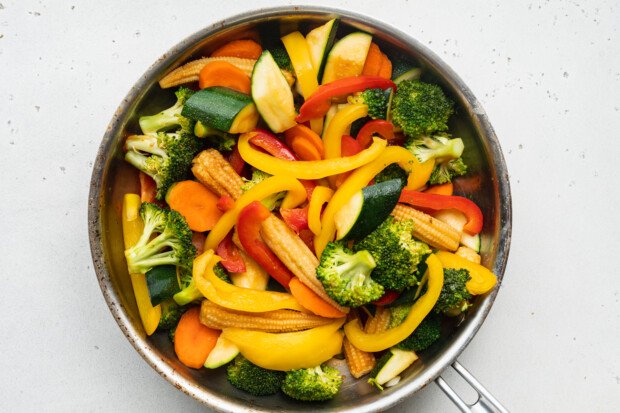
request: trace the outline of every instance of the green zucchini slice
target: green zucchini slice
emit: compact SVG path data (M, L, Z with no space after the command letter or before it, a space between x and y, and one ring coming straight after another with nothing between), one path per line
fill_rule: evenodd
M333 46L335 39L337 30L339 23L339 19L333 19L323 25L312 30L306 36L306 41L309 48L312 61L315 68L317 68L317 79L319 83L322 78L329 53Z
M152 305L155 306L159 304L163 301L170 298L175 294L180 291L177 275L177 270L175 265L163 265L154 267L146 273L146 278L147 286Z
M369 34L361 32L354 32L340 39L333 47L329 53L321 80L321 84L325 84L338 79L355 76L359 76L362 72L364 65L373 37Z

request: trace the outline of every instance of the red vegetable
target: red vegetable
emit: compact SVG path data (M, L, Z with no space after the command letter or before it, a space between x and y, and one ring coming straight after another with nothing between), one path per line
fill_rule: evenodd
M219 210L223 212L225 212L233 208L235 203L233 199L228 195L222 195L219 199L216 205Z
M360 145L357 140L352 137L348 135L343 135L341 138L341 155L344 157L352 156L362 151L363 149ZM350 171L338 175L335 179L334 185L338 188L354 171Z
M300 109L299 114L296 119L299 124L325 115L330 107L332 98L344 96L371 88L379 88L384 89L397 87L391 80L376 76L358 76L339 79L321 86L309 97L306 100Z
M401 294L395 291L387 290L386 290L383 296L377 300L373 302L372 303L372 304L380 306L384 306L390 304L396 300L400 295Z
M308 205L304 208L295 208L291 209L287 208L280 208L279 211L285 223L294 231L299 234L302 229L308 229Z
M237 224L237 230L241 244L247 253L273 277L277 281L286 288L294 276L286 267L260 238L260 230L262 222L271 215L270 211L258 201L254 201L245 207L240 213Z
M155 202L155 198L157 191L157 187L155 181L148 175L143 172L139 172L140 189L141 199L142 202L148 202L152 203Z
M221 265L227 270L234 273L241 273L246 271L246 267L238 248L232 241L232 233L230 233L220 242L215 253L222 258Z
M468 220L463 229L467 232L472 235L478 234L481 230L483 225L483 215L480 209L475 203L468 199L463 197L442 195L426 193L406 189L401 192L399 201L416 207L425 208L433 210L456 209L462 212L466 216Z
M256 129L253 131L254 135L250 140L252 144L264 150L273 156L278 158L293 161L299 160L288 147L272 133L261 129Z
M239 152L238 147L239 146L235 145L231 154L229 157L229 162L237 174L243 176L243 172L245 164L245 162L242 158Z
M392 123L388 121L378 119L367 122L359 131L357 135L357 141L362 149L367 148L372 141L372 136L377 133L387 140L390 140L394 138L394 127Z

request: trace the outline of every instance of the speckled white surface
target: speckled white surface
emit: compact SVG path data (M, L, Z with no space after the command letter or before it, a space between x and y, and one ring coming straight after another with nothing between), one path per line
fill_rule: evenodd
M620 6L617 1L548 1L502 2L390 1L377 8L372 0L319 2L365 13L405 30L435 51L463 78L483 104L501 141L511 176L514 206L513 242L505 281L489 318L460 359L511 411L613 412L620 406L620 271L616 260L620 249L617 166L620 149ZM2 254L1 285L3 332L0 336L0 411L205 411L202 406L164 382L135 352L113 320L102 297L91 265L86 226L87 194L92 163L102 135L114 109L143 71L162 53L189 34L217 20L253 7L292 3L284 1L20 1L0 0L0 250ZM457 411L434 384L391 411Z

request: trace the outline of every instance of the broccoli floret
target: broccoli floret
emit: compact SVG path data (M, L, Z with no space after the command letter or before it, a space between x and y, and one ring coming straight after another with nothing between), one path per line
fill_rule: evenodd
M464 175L467 171L467 167L461 158L444 162L435 165L428 182L432 185L438 185L446 183L451 182L453 178Z
M283 382L285 376L285 372L265 369L254 364L241 355L238 355L234 360L227 368L227 376L228 380L234 387L256 396L263 396L276 394L280 388Z
M391 91L391 89L382 90L384 89L374 88L376 89L367 89L352 96L348 99L349 103L358 104L364 104L368 106L368 116L373 119L386 119Z
M176 182L183 180L189 173L194 155L199 149L199 144L194 136L186 133L172 134L160 132L155 135L133 135L127 138L125 145L126 151L125 160L141 171L152 177L157 187L156 199L162 200L170 186Z
M140 117L139 122L141 130L145 134L151 134L163 130L168 130L174 127L180 127L181 131L189 133L192 132L193 122L189 119L181 115L182 108L185 103L195 92L185 87L180 87L175 93L177 100L173 106L154 115Z
M286 70L290 72L294 72L293 70L292 63L289 56L287 52L283 46L277 46L270 49L269 50L274 60L280 69Z
M199 121L195 123L194 131L194 135L199 138L205 138L209 146L221 152L228 152L232 150L237 141L233 135L205 125Z
M178 212L171 210L165 210L152 203L142 203L140 210L140 214L144 223L144 229L138 242L133 246L125 251L125 255L130 273L140 273L144 274L154 267L161 265L174 265L190 269L195 255L195 248L192 243L192 233L185 220ZM159 234L153 238L153 234Z
M399 179L403 188L406 186L408 178L408 173L404 170L397 164L391 164L378 174L375 177L375 183L379 183L390 180L395 179Z
M417 272L418 266L431 251L427 244L412 239L413 221L409 220L403 221L395 221L391 216L373 232L353 246L354 251L367 250L373 257L377 265L371 275L372 279L382 285L385 289L399 291L418 283Z
M429 347L441 336L441 321L439 316L434 313L430 313L419 325L412 334L395 346L399 349L411 351L422 351ZM392 328L402 323L409 313L411 306L407 305L392 307L390 313L390 320L387 328Z
M466 284L470 277L468 269L456 269L446 268L444 271L444 283L439 297L435 305L434 310L438 313L442 313L453 316L457 315L466 310L470 305L469 300L473 296L467 291Z
M174 295L174 299L176 303L183 306L200 299L204 297L199 290L193 278L191 270L180 269L180 282L182 290ZM220 262L213 267L213 271L216 276L227 283L232 283L227 272Z
M228 283L232 283L228 273L221 263L219 262L213 267L213 271L216 276L220 279Z
M371 278L370 273L376 265L372 256L368 251L362 250L354 253L339 242L329 242L321 255L320 263L316 271L317 277L321 282L329 296L341 305L349 307L358 307L378 299L382 296L384 291L383 287Z
M245 182L241 187L242 191L247 191L257 184L268 178L272 176L272 175L257 169L253 169L252 176L250 180L243 178ZM279 205L286 194L284 191L279 193L273 194L266 198L261 201L264 206L270 210L274 210Z
M169 330L175 328L178 322L183 314L187 309L186 307L182 307L176 304L177 303L170 299L164 301L160 304L161 306L161 317L158 325L158 329L162 329Z
M282 391L287 395L292 398L303 401L324 401L332 399L338 392L343 381L343 377L337 369L327 365L323 365L312 368L300 369L287 372L282 387Z
M430 134L435 132L447 130L448 128L447 122L453 111L453 102L447 98L440 87L434 84L429 84L416 80L405 80L400 83L393 98L391 115L395 125L400 127L407 136L416 137L425 134Z

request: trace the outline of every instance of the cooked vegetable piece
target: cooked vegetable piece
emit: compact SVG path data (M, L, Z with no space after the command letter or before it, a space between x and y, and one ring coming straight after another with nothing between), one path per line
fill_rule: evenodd
M435 313L430 313L419 325L412 334L396 345L396 347L402 350L415 351L422 351L429 347L441 337L441 318ZM402 323L407 316L411 308L410 304L391 307L390 312L391 316L388 328L395 327ZM444 283L444 289L446 288Z
M429 184L434 185L443 184L451 181L455 177L463 175L467 172L467 167L464 163L461 157L464 149L464 144L460 138L451 139L448 135L436 135L410 139L404 144L421 162L425 162L431 159L435 159L435 165L429 179Z
M469 301L472 296L467 290L466 285L471 278L468 269L462 269L444 268L444 284L440 295L434 309L436 313L441 313L452 316L455 316L467 310L471 305Z
M383 55L381 51L376 43L372 42L370 45L362 71L361 75L372 76L378 76L383 62Z
M251 89L252 97L260 114L272 131L278 133L295 126L295 120L296 114L294 105L292 92L282 73L271 55L269 51L265 51L257 61L252 74L251 83Z
M175 331L174 340L174 346L176 355L181 362L188 367L197 369L203 366L209 354L216 344L220 331L209 328L203 325L200 321L198 307L193 307L186 311L181 318Z
M216 86L212 86L197 92L188 99L183 108L182 115L194 120L199 121L204 125L226 132L233 133L241 133L248 132L255 128L259 118L256 107L251 98L247 95L225 87Z
M157 188L156 199L162 200L170 186L176 182L183 180L187 175L193 157L200 147L196 138L186 133L166 133L160 132L155 135L132 135L127 138L125 144L125 160L138 169L151 177L155 181Z
M181 114L185 102L194 94L193 90L181 86L175 93L177 99L174 105L154 115L146 116L141 116L139 120L140 128L144 134L151 134L156 132L173 128L180 128L181 131L187 133L192 131L193 126L193 122Z
M240 253L240 249L232 242L232 233L229 233L220 243L217 248L216 254L223 259L216 267L217 268L220 264L228 271L236 273L241 273L246 271L245 263Z
M228 380L233 386L254 396L265 396L275 394L279 391L286 373L279 371L265 369L254 364L241 355L238 355L234 360L234 362L227 367L227 376Z
M203 232L211 230L223 213L217 208L218 196L197 181L180 181L173 185L168 191L165 198L171 209L180 213L186 220L190 229L194 231Z
M312 30L306 35L306 39L312 60L316 73L318 82L322 79L326 63L330 52L333 46L336 36L337 30L339 23L339 19L336 18L329 21L323 25Z
M374 354L357 349L346 337L343 341L343 348L347 365L351 374L355 378L359 378L368 373L373 369L376 364L376 360Z
M291 293L302 306L315 314L328 318L340 318L345 316L346 314L336 308L331 304L327 302L313 291L312 289L301 282L296 276L290 281L289 286Z
M187 307L179 306L173 299L169 299L164 301L160 304L161 310L161 317L159 323L157 327L159 329L168 330L175 329L180 319L183 314L187 309Z
M455 255L458 255L475 263L480 264L481 260L481 256L473 249L469 247L465 246L460 246L455 253Z
M199 138L204 138L208 146L212 147L221 152L231 152L236 144L236 139L234 135L204 125L199 121L195 123L194 130L194 135Z
M373 257L377 265L372 274L372 279L390 290L399 291L417 284L417 267L431 251L425 243L414 240L411 235L414 225L412 221L396 221L389 216L375 231L354 245L354 251L367 250Z
M245 192L249 190L253 187L259 183L272 176L258 169L254 169L252 172L252 176L250 180L244 180L245 182L241 188ZM265 207L271 211L280 206L282 200L286 194L285 192L280 192L271 195L261 200L261 202Z
M274 60L280 69L283 70L293 73L293 68L291 60L286 50L282 45L279 45L269 49L269 53L270 52Z
M424 83L414 79L400 82L397 89L392 102L392 119L395 124L400 127L407 136L413 137L417 137L421 135L444 131L448 129L447 121L453 112L453 102L446 97L439 85Z
M262 52L262 46L253 40L247 39L243 39L241 40L234 40L225 44L211 53L211 57L234 57L255 60L259 58Z
M373 89L367 89L361 92L356 93L348 98L349 103L356 104L364 104L368 106L368 116L373 119L386 119L392 88L384 90L379 88L375 88Z
M378 75L381 77L388 79L391 79L392 75L392 63L388 57L384 54L382 54L382 64Z
M312 152L312 156L316 158L316 154L318 154L318 159L306 159L298 154L297 155L303 160L318 160L322 159L324 152L324 145L323 141L319 135L311 129L302 124L297 124L297 125L285 131L284 133L287 144L295 151L295 148L293 144L295 139L299 139L311 145L316 149ZM304 153L308 153L310 149L304 151Z
M379 359L376 366L370 374L370 377L367 382L380 390L383 390L383 385L396 377L414 362L419 357L412 351L406 351L395 348L392 348Z
M387 167L382 171L376 175L374 179L376 184L381 183L386 181L395 180L395 179L400 181L401 189L407 185L408 175L406 171L401 168L398 164L392 164Z
M484 294L492 289L497 282L497 278L490 270L483 266L475 263L459 256L445 251L438 251L437 256L441 261L442 265L446 268L464 269L468 270L471 277L466 285L467 291L473 295L477 295Z
M191 262L195 254L195 248L192 243L192 233L183 217L176 211L163 209L154 204L148 203L143 203L140 208L140 215L144 223L144 229L140 238L134 245L124 251L130 273L140 273L144 274L156 266L167 265L172 265L191 268ZM159 234L153 238L153 234Z
M319 366L304 369L292 370L286 374L282 387L282 391L288 396L294 399L304 401L324 401L329 400L336 396L344 379L336 368L324 364Z
M245 94L250 94L250 78L242 71L235 66L225 61L217 61L209 63L202 68L199 75L199 88L203 89L214 86L219 86L229 88Z
M335 80L355 76L361 75L372 40L372 36L366 33L358 32L354 32L337 41L329 52L323 75L321 79L321 84L326 84Z
M177 270L175 265L162 265L154 267L145 273L150 298L153 306L157 305L170 298L175 294L180 291L177 276Z
M453 184L450 182L442 184L436 185L431 186L424 191L426 193L436 194L441 195L446 195L448 196L453 195Z
M339 242L333 242L328 244L322 253L320 262L316 271L317 277L331 298L343 306L356 307L372 302L382 296L384 287L372 280L370 274L376 265L372 255L364 250L354 253L343 244Z
M214 347L209 354L204 364L204 367L211 369L217 368L232 361L239 353L238 347L228 340L221 336L217 340L217 341Z
M243 192L242 187L244 183L242 179L235 171L229 162L225 160L221 154L216 150L210 149L201 152L193 161L192 172L198 180L212 191L220 196L226 195L235 200L240 197Z
M335 214L334 219L336 227L336 239L353 240L360 240L376 229L392 212L398 201L402 187L402 182L396 179L375 184L375 185L365 187L360 191L353 195L348 203L344 204L340 210Z
M436 248L450 251L454 251L458 248L461 237L461 233L449 225L423 212L408 206L401 204L397 204L393 209L392 214L397 221L413 220L413 228L412 233L414 237Z

